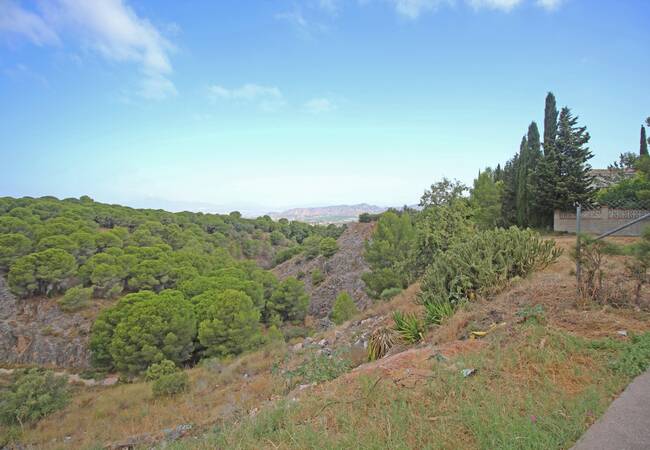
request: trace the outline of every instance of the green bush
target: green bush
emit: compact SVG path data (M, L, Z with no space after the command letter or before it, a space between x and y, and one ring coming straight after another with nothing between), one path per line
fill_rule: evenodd
M320 245L322 238L317 235L313 235L308 237L302 242L302 246L304 250L305 257L308 259L312 259L317 257L320 253Z
M332 320L335 324L339 325L351 319L354 315L358 313L358 309L351 296L346 292L341 292L335 300L330 316Z
M8 425L16 424L23 425L34 422L54 412L63 408L68 404L70 397L65 377L57 377L50 371L45 371L38 369L31 369L26 371L20 371L11 385L6 389L0 392L0 421Z
M317 268L312 271L311 276L311 280L313 285L315 286L321 283L325 278L325 277L320 269Z
M398 310L393 313L392 317L395 324L394 328L398 335L407 343L416 343L424 338L424 326L418 317L414 314L404 313Z
M84 288L80 286L76 286L66 291L63 297L58 302L61 309L66 312L72 312L80 310L88 305L92 296L93 290L92 288Z
M313 354L295 369L285 371L284 375L290 388L298 384L319 383L332 380L349 371L352 367L352 363L346 355L344 350L334 352L331 356L323 353L317 353Z
M148 381L154 381L162 377L162 376L172 374L178 371L177 367L172 361L168 360L164 360L159 363L152 364L147 370L145 374L145 379Z
M189 378L186 372L179 371L162 375L152 383L152 392L155 397L172 396L183 392L187 390L189 386Z
M295 245L297 246L290 247L279 251L274 257L272 262L274 266L278 265L290 259L299 254L303 251L303 247L299 245Z
M383 300L389 300L399 294L404 290L398 287L394 287L392 288L388 288L383 290L380 295L380 299Z
M507 281L515 277L524 277L533 271L546 267L557 259L561 253L552 240L544 240L536 233L530 230L521 230L515 227L506 230L500 229L477 233L465 242L457 243L444 252L437 253L433 263L429 266L422 280L421 291L419 301L425 304L447 302L454 304L473 299L477 295L486 295L494 292L504 286Z
M325 237L320 241L319 248L320 253L327 258L331 257L337 252L339 248L337 242L334 238L330 237Z

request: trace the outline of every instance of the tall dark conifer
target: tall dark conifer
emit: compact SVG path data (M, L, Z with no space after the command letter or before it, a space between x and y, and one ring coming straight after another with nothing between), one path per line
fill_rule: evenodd
M591 167L588 162L593 156L587 145L590 139L590 135L584 126L578 126L578 118L573 116L569 108L565 106L561 111L558 126L558 133L555 145L559 166L559 178L556 184L556 208L565 209L572 209L576 202L587 204L592 200L594 192L593 179L590 175Z
M518 162L519 162L516 174L516 189L515 193L516 221L517 225L522 226L522 227L527 225L528 213L528 175L529 161L527 137L523 136L520 146Z
M548 154L554 144L557 133L557 127L558 113L555 96L552 92L548 92L545 103L544 126L544 155Z
M646 130L644 126L642 124L641 128L640 145L640 156L648 156L648 140L646 136Z

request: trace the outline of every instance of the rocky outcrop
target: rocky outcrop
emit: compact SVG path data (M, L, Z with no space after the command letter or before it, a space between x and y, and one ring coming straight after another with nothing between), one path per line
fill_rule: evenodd
M56 368L66 368L83 369L89 366L88 340L94 310L85 310L81 313L63 313L53 299L36 298L24 300L15 298L10 292L4 278L0 276L0 365L33 365Z
M299 255L275 267L272 271L281 279L291 276L301 279L305 284L305 288L311 299L309 313L318 317L326 317L331 310L333 302L339 293L348 292L354 299L359 309L363 310L373 302L365 292L365 285L360 276L369 270L363 257L365 241L372 235L373 223L350 223L338 240L339 249L336 254L329 258L321 256L311 260L305 259L303 255ZM324 276L324 280L316 284L313 283L311 275L317 268Z

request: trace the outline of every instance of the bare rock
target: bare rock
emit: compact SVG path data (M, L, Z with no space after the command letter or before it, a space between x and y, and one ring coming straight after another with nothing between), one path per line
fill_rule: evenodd
M88 343L92 320L80 314L63 313L53 299L40 298L21 300L11 294L4 278L0 276L0 363L34 365L61 368L83 369L89 367L90 355Z
M361 277L363 273L368 272L369 268L363 257L365 241L371 237L374 224L368 223L351 223L338 239L339 251L329 259L321 256L311 260L304 260L301 254L277 266L272 270L281 280L291 276L296 278L300 272L306 274L303 279L306 291L310 297L309 313L315 316L323 318L328 316L332 308L333 303L340 292L348 292L353 298L358 308L362 310L369 306L372 302L365 291L365 285ZM325 276L324 280L316 285L312 285L310 274L314 269L319 269Z

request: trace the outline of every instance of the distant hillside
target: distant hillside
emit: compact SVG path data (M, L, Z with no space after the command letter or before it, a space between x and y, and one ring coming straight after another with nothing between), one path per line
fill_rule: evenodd
M374 214L384 212L387 208L363 203L355 205L341 205L321 207L303 208L297 208L291 209L281 212L268 213L274 219L285 218L289 220L295 220L312 223L339 223L356 221L361 213L369 213Z

